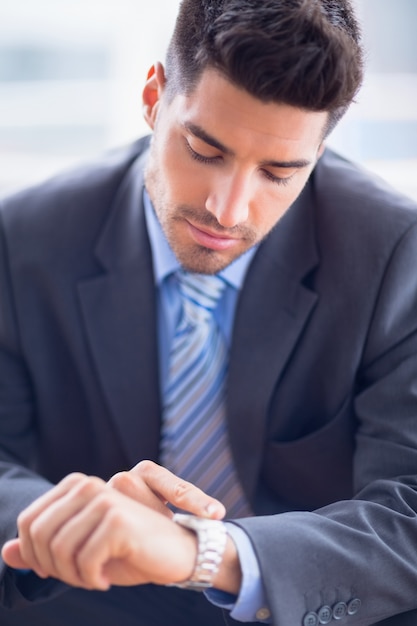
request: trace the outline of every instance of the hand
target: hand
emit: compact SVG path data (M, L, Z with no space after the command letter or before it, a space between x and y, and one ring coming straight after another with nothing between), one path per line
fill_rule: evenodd
M8 542L3 546L2 555L9 567L33 569L40 577L54 577L70 585L89 589L106 590L111 585L134 585L147 583L164 584L179 582L188 579L193 571L196 555L196 538L194 533L172 522L167 502L197 515L221 519L225 512L223 505L197 488L150 461L140 463L130 471L117 474L107 483L98 478L72 473L21 513L18 519L18 538ZM237 594L241 583L241 569L233 541L228 538L224 559L216 579L218 588Z
M132 585L147 583L166 584L187 579L193 570L196 554L196 539L194 534L171 521L167 516L155 511L118 491L100 479L79 474L71 474L26 509L18 518L19 538L5 544L1 553L5 561L10 567L32 569L41 577L54 577L74 586L90 589L106 590L111 584Z
M170 504L191 514L212 519L222 519L226 512L225 507L217 500L209 496L192 484L179 478L163 467L151 461L147 460L139 463L129 471L121 472L113 476L107 484L127 496L171 518L173 513L166 504Z

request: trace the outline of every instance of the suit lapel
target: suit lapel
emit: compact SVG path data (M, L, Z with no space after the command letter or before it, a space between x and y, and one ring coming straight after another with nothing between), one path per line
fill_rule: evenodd
M132 167L114 203L111 213L98 242L96 253L105 271L99 276L79 284L79 296L84 317L87 336L98 377L130 465L134 464L143 458L157 458L160 423L156 329L156 310L151 255L144 219L142 201L145 154Z
M158 458L161 407L159 398L155 291L150 248L144 220L142 201L145 154L137 160L116 200L98 243L96 253L105 270L102 274L79 284L79 295L94 365L130 465L134 464L142 458ZM318 262L311 211L312 201L310 184L259 249L250 268L238 303L232 341L228 389L228 416L231 445L238 472L247 493L253 494L260 467L268 402L318 297L300 282Z
M230 440L238 472L247 494L252 498L258 478L262 455L268 405L276 385L279 380L317 299L317 295L305 287L301 282L317 263L317 254L312 216L312 192L309 184L303 193L260 247L249 270L237 307L231 351L229 377L228 412Z

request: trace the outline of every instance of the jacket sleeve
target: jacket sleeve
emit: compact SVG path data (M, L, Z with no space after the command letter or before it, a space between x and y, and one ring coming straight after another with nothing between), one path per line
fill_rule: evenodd
M31 469L35 466L36 414L34 398L30 380L21 352L18 332L13 304L13 289L10 278L7 245L1 221L0 223L0 546L7 540L16 536L16 520L19 513L35 499L51 487L50 483L39 476ZM10 571L0 558L0 603L8 605L13 603ZM16 591L16 599L21 595Z
M367 338L356 383L355 416L357 422L354 461L355 496L350 500L336 502L315 511L299 511L236 521L249 535L258 558L273 617L273 624L298 626L315 623L320 607L340 608L344 615L342 623L367 626L389 617L416 608L417 568L417 227L415 222L403 235L397 244L384 273Z

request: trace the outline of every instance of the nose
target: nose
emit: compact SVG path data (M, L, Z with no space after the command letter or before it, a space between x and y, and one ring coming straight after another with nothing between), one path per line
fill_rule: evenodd
M227 175L223 173L220 177L216 178L212 183L209 194L206 200L206 209L215 216L218 222L225 228L231 228L243 223L248 219L251 200L253 192L250 176L244 173L236 173Z

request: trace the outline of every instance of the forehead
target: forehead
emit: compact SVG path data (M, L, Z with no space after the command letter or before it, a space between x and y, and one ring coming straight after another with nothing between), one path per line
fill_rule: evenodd
M257 145L273 152L278 149L293 152L301 151L299 157L312 157L316 151L321 142L328 115L326 112L315 112L303 110L283 103L265 103L233 84L218 72L212 69L206 69L192 92L187 95L179 94L173 98L171 114L172 118L183 124L197 124L233 150L240 147L244 151Z

